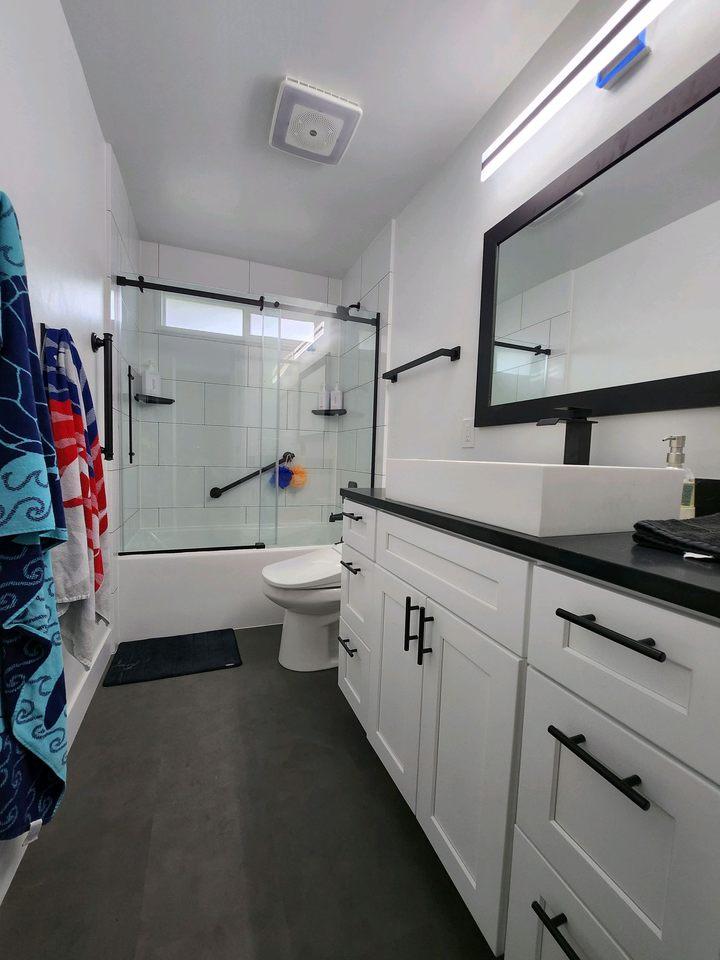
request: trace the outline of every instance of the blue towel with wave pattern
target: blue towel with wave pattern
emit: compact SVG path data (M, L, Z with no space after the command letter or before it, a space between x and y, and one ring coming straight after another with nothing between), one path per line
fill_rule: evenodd
M8 197L0 191L0 841L23 835L33 820L50 821L60 802L65 786L67 749L66 702L61 639L48 549L67 538L59 479L47 402L33 328L21 240L16 216Z

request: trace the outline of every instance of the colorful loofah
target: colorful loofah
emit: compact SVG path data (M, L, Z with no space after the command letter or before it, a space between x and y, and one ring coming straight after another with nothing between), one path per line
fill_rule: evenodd
M304 467L297 465L292 467L292 477L290 485L294 488L301 488L305 486L308 479L307 471Z
M277 472L273 471L270 475L269 482L271 486L276 486L276 476L277 478L277 484L280 489L285 489L291 484L293 477L293 470L284 464L278 464Z

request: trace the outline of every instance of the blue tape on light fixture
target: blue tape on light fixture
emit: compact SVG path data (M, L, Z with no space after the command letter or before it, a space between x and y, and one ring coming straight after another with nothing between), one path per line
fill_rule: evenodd
M598 73L596 80L596 86L601 89L610 87L634 64L649 54L650 49L646 41L647 30L643 30L633 42L624 50L606 67Z

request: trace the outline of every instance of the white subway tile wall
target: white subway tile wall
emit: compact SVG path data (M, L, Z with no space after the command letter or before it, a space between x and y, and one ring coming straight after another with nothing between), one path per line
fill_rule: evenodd
M499 404L564 393L566 386L567 360L572 314L573 272L568 271L497 304L495 337L506 342L552 349L551 355L539 357L531 353L500 347L495 347L492 392L492 403Z

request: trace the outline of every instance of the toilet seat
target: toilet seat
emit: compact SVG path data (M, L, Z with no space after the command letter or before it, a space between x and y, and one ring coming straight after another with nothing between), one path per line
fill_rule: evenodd
M268 565L261 572L266 583L275 588L289 590L302 590L325 589L340 586L341 578L340 555L333 547L329 547L312 551L301 556Z

